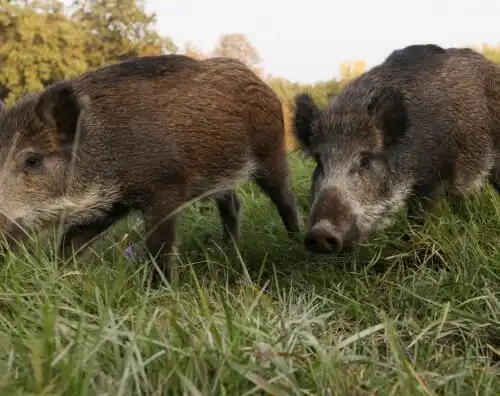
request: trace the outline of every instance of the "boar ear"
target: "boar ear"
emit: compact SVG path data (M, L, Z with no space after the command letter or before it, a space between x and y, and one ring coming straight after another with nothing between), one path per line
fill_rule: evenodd
M311 148L312 124L319 111L319 109L309 94L305 93L301 93L296 96L294 102L295 108L293 124L294 134L303 149L309 152Z
M403 95L399 89L389 86L385 86L375 94L368 105L368 111L375 121L376 126L384 133L384 146L388 147L393 144L405 134L407 126L407 111L403 99Z
M76 95L70 82L60 82L48 87L41 95L37 104L36 109L39 116L48 124L55 128L62 149L71 148L76 137L78 121L80 113L83 108L77 99Z
M3 101L1 99L0 102L0 112L4 111L6 108L6 107Z

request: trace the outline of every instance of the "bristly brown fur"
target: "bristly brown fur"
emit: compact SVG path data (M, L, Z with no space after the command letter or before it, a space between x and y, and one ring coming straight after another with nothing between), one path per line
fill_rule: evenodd
M138 210L144 214L148 230L147 244L151 254L156 255L169 280L171 275L171 260L168 256L174 249L178 213L171 215L187 202L204 196L213 197L217 202L223 225L224 239L238 238L240 203L234 191L235 185L241 178L251 176L275 204L290 236L300 231L295 196L290 186L285 144L283 113L281 103L271 88L241 62L225 58L215 58L199 61L180 54L137 58L86 73L72 80L58 82L36 95L25 98L11 108L0 112L0 150L12 148L15 133L21 138L16 140L15 158L22 166L26 149L42 155L44 167L21 175L7 163L0 205L4 204L3 211L34 222L66 211L66 231L61 246L61 253L66 256L72 248L79 249L131 211ZM68 183L66 187L61 186L63 180Z

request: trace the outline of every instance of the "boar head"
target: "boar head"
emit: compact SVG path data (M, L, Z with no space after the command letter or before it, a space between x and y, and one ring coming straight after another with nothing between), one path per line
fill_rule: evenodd
M67 192L72 173L71 170L75 157L73 150L77 139L78 125L83 102L78 101L70 82L59 82L39 93L26 95L10 108L0 104L0 231L16 240L25 234L26 228L55 219L66 208L70 205Z
M367 93L347 89L332 99L327 107L319 108L308 94L299 94L295 100L294 131L303 151L317 163L312 175L309 206L308 229L304 242L308 250L317 253L332 254L363 240L375 229L387 223L388 217L401 206L408 187L399 179L393 160L407 128L407 114L402 94L397 88L386 86Z

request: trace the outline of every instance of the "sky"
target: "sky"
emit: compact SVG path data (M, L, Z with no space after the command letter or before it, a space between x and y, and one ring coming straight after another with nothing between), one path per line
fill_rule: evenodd
M381 62L394 49L417 43L433 43L445 46L469 46L483 43L500 44L500 0L348 0L342 1L322 0L146 0L146 10L157 14L157 30L163 35L171 37L181 49L186 41L191 41L204 52L211 52L221 34L244 33L255 47L263 61L262 65L266 73L303 83L310 83L338 76L340 63L345 60L364 59L369 67Z

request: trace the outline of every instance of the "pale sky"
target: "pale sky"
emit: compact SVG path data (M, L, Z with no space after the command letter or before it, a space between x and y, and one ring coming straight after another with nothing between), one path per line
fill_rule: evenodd
M323 0L146 0L146 10L157 12L157 28L160 33L171 37L181 49L186 41L191 41L204 52L211 52L221 34L237 32L245 34L257 49L263 61L262 65L267 73L305 83L337 77L340 63L344 60L359 58L364 59L369 67L382 61L393 49L416 43L434 43L444 46L461 46L485 43L500 44L500 0L347 0L341 1Z

